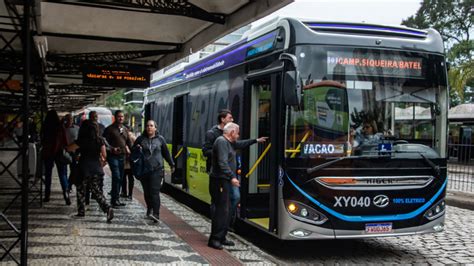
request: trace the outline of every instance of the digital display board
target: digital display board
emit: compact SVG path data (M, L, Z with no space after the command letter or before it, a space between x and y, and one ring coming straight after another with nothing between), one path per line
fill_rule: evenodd
M274 49L275 47L275 41L277 37L277 32L275 31L271 33L267 35L266 34L267 38L253 44L247 48L246 55L246 59L254 57L270 51Z
M112 87L142 88L146 88L150 87L150 81L151 71L144 69L120 69L116 68L96 67L85 67L83 70L83 83L85 84L98 85Z
M327 51L327 68L328 74L341 75L362 75L375 76L394 77L417 78L422 78L424 73L423 68L423 58L407 56L396 52L387 54L370 51L355 53L351 51Z

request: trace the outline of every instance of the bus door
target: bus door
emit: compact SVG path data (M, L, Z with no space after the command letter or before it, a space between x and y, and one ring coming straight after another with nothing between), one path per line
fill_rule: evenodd
M271 218L276 210L275 198L277 191L275 187L275 170L277 165L272 158L273 147L272 118L275 110L272 110L272 91L277 90L279 75L275 73L249 78L247 82L246 89L245 106L249 106L251 110L247 114L244 124L245 128L244 136L253 139L265 136L270 138L265 143L251 145L248 150L247 157L243 155L245 167L242 168L242 186L241 191L245 191L241 196L242 200L241 215L249 221L270 231L274 230L276 219ZM245 150L240 153L245 155Z
M184 94L174 98L173 110L173 114L172 145L171 154L175 163L176 167L175 171L172 175L171 182L174 184L178 184L182 185L182 189L187 190L186 175L187 150L185 144L185 138L187 129L185 128L187 100L188 94Z

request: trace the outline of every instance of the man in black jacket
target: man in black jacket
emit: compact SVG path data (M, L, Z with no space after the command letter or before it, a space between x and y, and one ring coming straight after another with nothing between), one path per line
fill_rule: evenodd
M107 159L112 175L111 204L114 207L125 206L125 204L119 201L119 194L124 174L124 163L126 154L130 154L130 148L132 145L128 136L128 129L124 125L124 116L123 111L119 110L115 112L115 122L106 128L103 135L109 145Z
M240 187L240 182L236 175L236 153L233 145L239 137L239 127L237 124L230 122L223 128L223 136L218 137L215 141L213 147L212 167L210 177L210 187L211 200L215 205L215 211L211 213L212 225L208 246L217 249L223 249L222 245L234 245L234 243L226 239L230 217L230 195L232 187Z
M214 126L206 132L205 139L202 149L203 154L206 158L206 169L209 174L211 172L211 168L213 153L213 144L217 138L223 135L223 129L226 124L233 122L233 117L230 110L224 109L219 112L217 119L219 124ZM240 200L240 191L238 187L231 187L230 198L231 201L230 206L230 211L231 219L229 220L230 225L235 218L235 214L237 206ZM255 143L262 143L266 141L269 137L261 137L257 139L237 140L232 144L235 150L239 150L244 149ZM215 209L215 205L211 195L211 216Z

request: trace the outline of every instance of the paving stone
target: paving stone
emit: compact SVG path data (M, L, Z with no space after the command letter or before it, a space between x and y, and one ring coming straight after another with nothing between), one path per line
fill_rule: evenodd
M77 212L75 204L66 207L61 194L58 180L53 177L52 195L49 202L41 208L32 208L30 213L29 234L28 265L35 265L152 265L161 264L184 265L200 265L209 263L178 237L166 224L162 223L158 226L152 222L144 219L145 208L136 200L126 201L127 205L123 208L114 210L115 216L111 224L107 223L105 215L94 200L86 209L86 217L82 218L73 217ZM17 210L8 217L19 224L21 216ZM15 265L11 259L6 258L0 265ZM19 245L11 251L19 260ZM105 182L105 191L109 191L110 179ZM72 202L75 203L75 193L71 197ZM8 239L2 239L2 244L8 243Z
M145 208L136 200L126 202L128 206L115 210L115 218L111 224L105 223L105 217L94 200L87 208L86 217L81 219L75 219L76 205L65 206L62 197L58 180L53 177L53 195L50 202L42 208L31 208L29 226L29 265L36 265L154 265L158 264L189 265L209 264L203 258L184 242L164 223L157 225L145 218ZM226 247L228 251L245 265L316 265L337 264L341 265L364 264L413 264L417 265L434 264L474 264L474 211L447 206L445 231L435 234L431 234L356 240L339 240L309 241L293 243L274 241L264 244L256 242L258 246L252 243L251 236L246 238L230 233L229 238L237 244L233 247ZM200 232L208 236L211 225L209 219L200 215L166 195L162 194L162 204L176 215ZM19 227L21 215L18 210L12 209L8 217ZM10 259L6 258L0 265L15 265ZM11 251L19 259L19 245ZM14 239L4 238L2 244L12 243ZM0 203L5 202L8 198L0 197ZM71 198L75 203L75 194Z

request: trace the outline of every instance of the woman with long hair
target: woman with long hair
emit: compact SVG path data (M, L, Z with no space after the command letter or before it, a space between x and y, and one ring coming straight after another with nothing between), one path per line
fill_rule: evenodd
M164 164L163 159L167 161L171 168L174 173L175 165L167 147L166 141L163 136L159 135L157 131L157 126L155 120L148 120L143 134L135 140L133 149L141 149L144 155L145 163L151 171L142 177L141 181L143 188L145 201L147 206L147 216L157 223L159 222L160 196L160 192L162 181L164 177Z
M67 189L68 188L67 165L58 161L58 156L67 143L65 131L55 110L49 110L47 113L41 129L42 159L44 164L45 188L44 202L49 202L50 198L52 177L52 169L55 163L56 164L57 170L63 193L63 195L66 205L70 205L71 203Z

